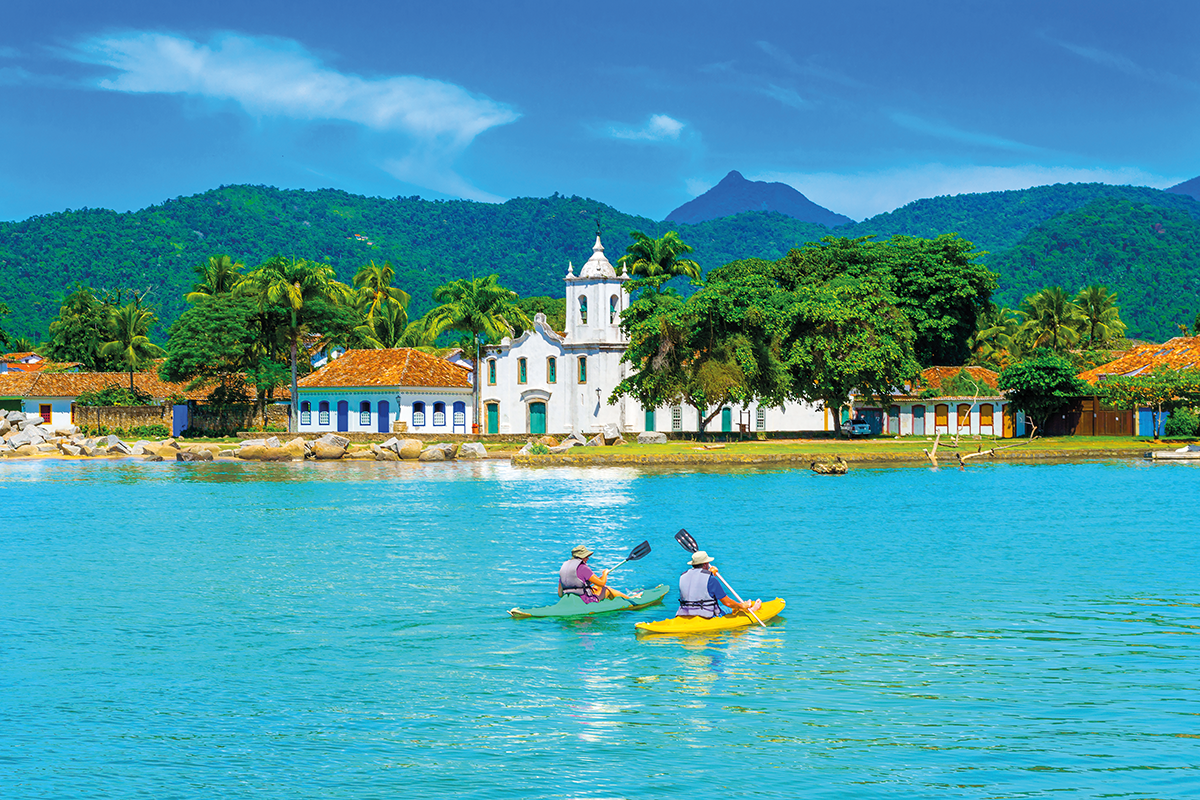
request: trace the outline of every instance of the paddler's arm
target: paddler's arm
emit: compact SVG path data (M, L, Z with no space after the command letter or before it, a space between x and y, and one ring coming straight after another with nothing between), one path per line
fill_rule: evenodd
M735 612L743 612L760 605L760 601L747 601L739 603L728 596L725 596L720 599L722 603ZM719 575L716 565L709 565L709 572L714 576Z
M614 596L629 599L628 595L606 585L608 570L603 570L598 577L594 573L590 579L591 584L595 587L597 596L603 598L606 592Z

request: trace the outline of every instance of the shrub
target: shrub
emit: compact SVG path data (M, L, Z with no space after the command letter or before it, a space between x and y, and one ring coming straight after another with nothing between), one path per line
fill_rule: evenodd
M1165 437L1191 437L1196 435L1200 420L1194 410L1184 407L1171 412L1165 424Z
M106 407L119 406L143 406L154 405L152 398L146 393L136 388L131 389L118 385L111 385L95 392L83 392L75 399L75 404L81 406L102 406Z
M549 448L544 444L539 443L531 446L529 452L531 455L542 455L549 454Z

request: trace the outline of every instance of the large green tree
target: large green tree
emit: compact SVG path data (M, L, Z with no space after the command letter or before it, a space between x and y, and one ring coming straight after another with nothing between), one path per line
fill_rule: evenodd
M337 281L334 271L326 265L301 259L276 256L255 269L237 287L246 295L255 298L262 312L277 308L285 313L285 321L282 330L288 344L291 373L291 409L288 432L295 432L298 418L297 361L302 339L311 332L344 336L348 329L334 332L317 330L321 321L328 322L333 316L330 306L337 306L350 300L351 292L348 286Z
M114 371L119 368L115 357L101 355L101 348L110 338L108 334L112 307L96 297L95 293L88 287L77 284L62 303L58 318L50 323L49 338L44 347L44 354L50 361L79 363L86 371Z
M996 276L980 260L984 254L975 251L972 243L954 235L943 235L931 240L899 235L882 242L866 237L852 238L828 236L795 249L777 263L777 274L784 288L870 280L886 287L892 303L908 318L914 334L912 347L915 357L923 366L949 366L965 364L970 354L970 343L979 315L985 311L996 286Z
M159 376L164 381L187 382L190 390L221 383L233 391L238 383L244 383L241 376L259 360L260 344L254 316L260 311L253 298L220 295L199 300L172 325L165 358L159 369Z
M110 316L108 334L110 338L100 346L100 356L114 359L128 371L131 391L135 388L133 374L149 364L151 360L164 354L163 349L151 341L148 336L151 327L157 320L155 314L135 301L113 310Z
M1090 386L1076 376L1076 367L1070 359L1043 347L1035 352L1032 356L1005 369L999 374L998 385L1015 408L1024 412L1031 418L1038 429L1044 429L1052 414L1063 411L1076 399L1093 393Z
M479 347L487 341L499 342L503 337L510 335L519 327L529 327L533 323L517 304L518 298L516 293L500 285L498 275L493 274L483 278L459 279L438 287L433 293L434 300L440 304L425 315L423 322L426 343L430 344L445 331L454 330L469 334L474 345L475 379L474 419L478 424L480 382L479 359Z
M639 231L635 230L629 233L635 242L626 248L626 254L618 259L618 264L625 266L632 276L649 277L665 276L669 278L682 275L698 280L701 273L700 265L694 261L682 257L693 251L693 247L683 242L675 231L668 231L660 238L654 239Z

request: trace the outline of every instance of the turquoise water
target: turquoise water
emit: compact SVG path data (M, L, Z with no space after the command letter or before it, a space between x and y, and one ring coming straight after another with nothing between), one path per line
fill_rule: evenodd
M1195 467L1179 464L974 465L966 469L856 469L842 479L797 470L717 472L510 468L507 464L175 464L0 461L6 518L0 530L0 793L4 798L618 798L684 796L845 798L1200 797L1200 550ZM671 613L663 608L584 621L510 620L505 610L552 601L556 569L575 542L591 543L597 565L613 564L644 538L654 552L616 572L625 587L675 582L688 556L670 536L686 526L743 596L786 597L785 618L771 627L705 638L637 640L631 624Z

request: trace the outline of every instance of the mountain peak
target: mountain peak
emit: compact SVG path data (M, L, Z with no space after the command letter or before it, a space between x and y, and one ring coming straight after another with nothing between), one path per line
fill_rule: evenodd
M1189 196L1200 201L1200 176L1194 178L1171 187L1165 190L1165 191Z
M789 185L777 182L749 181L737 170L731 170L716 186L668 214L666 221L693 224L749 211L774 211L799 220L833 227L854 222L849 217L833 212L813 203L800 192Z

